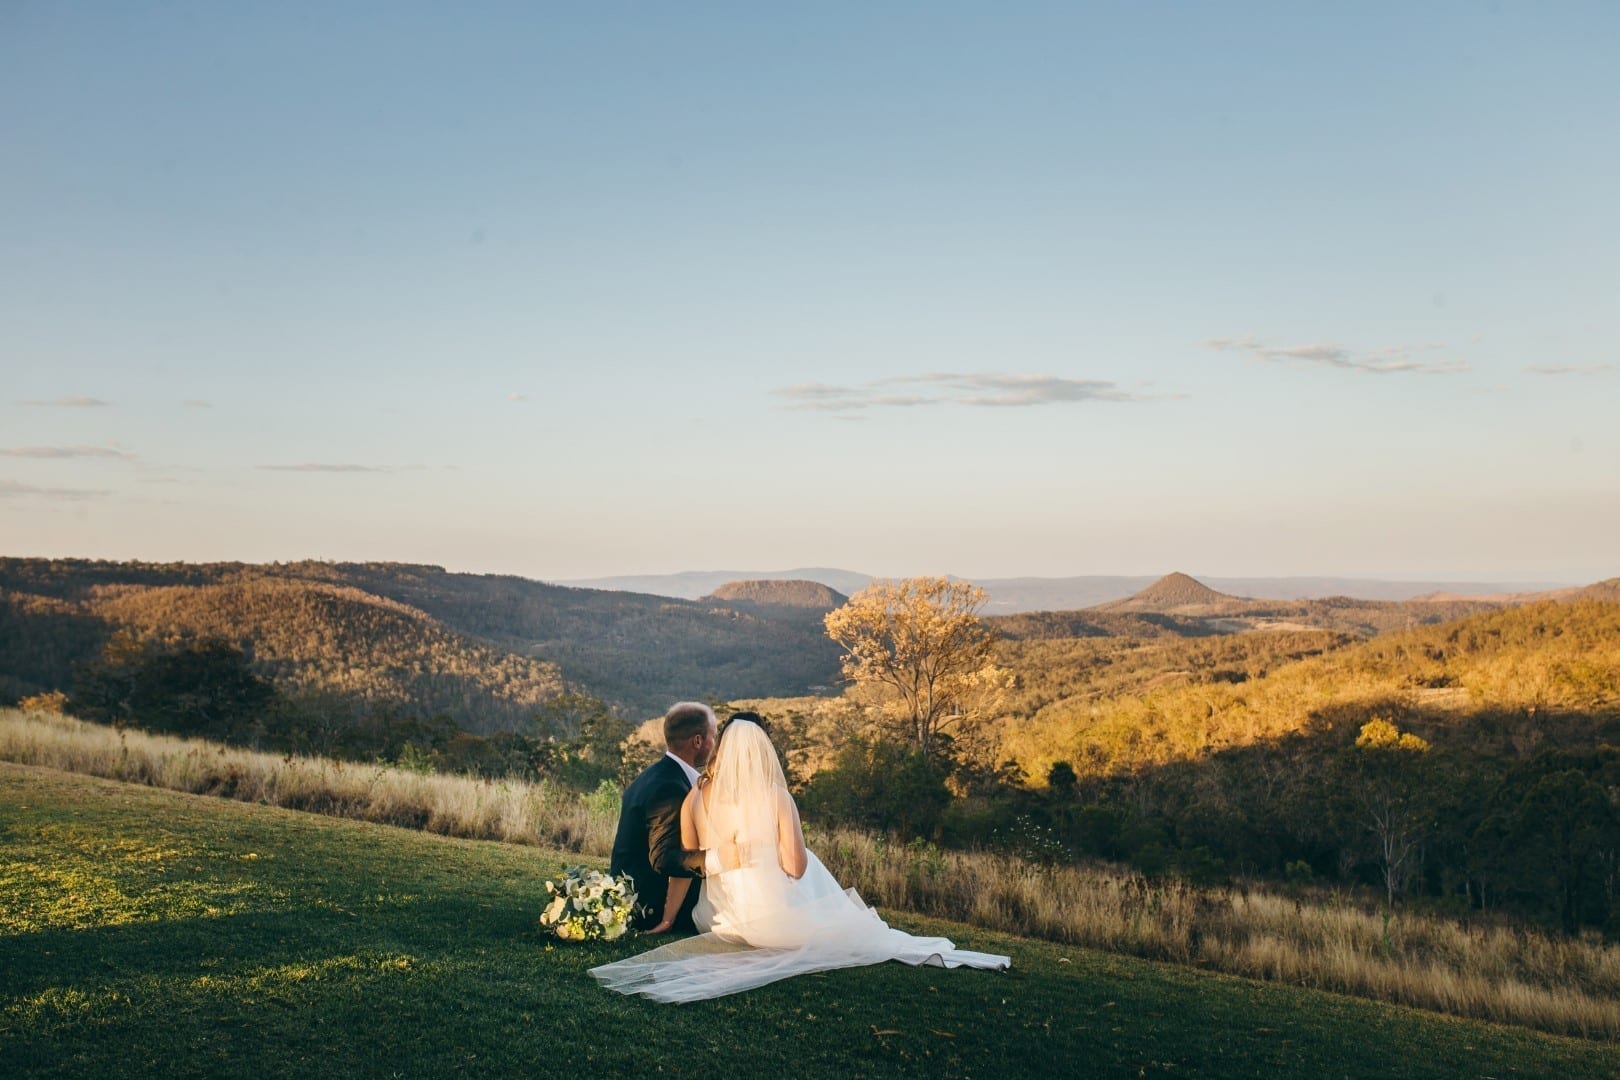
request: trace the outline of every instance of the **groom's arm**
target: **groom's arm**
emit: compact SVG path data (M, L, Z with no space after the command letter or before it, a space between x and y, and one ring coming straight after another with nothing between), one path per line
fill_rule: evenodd
M656 873L673 878L690 878L703 876L706 854L701 850L687 850L681 844L680 813L686 792L673 785L650 804L648 814L649 860Z

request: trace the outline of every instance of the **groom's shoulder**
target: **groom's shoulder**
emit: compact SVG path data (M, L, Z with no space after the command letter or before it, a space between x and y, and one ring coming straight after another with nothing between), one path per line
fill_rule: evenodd
M627 789L627 793L632 790L638 791L674 781L681 771L667 756L661 756L658 760L649 765L634 778Z

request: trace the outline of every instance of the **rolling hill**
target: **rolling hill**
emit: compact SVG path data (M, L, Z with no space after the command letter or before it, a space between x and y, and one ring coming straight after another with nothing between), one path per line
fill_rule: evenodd
M212 635L251 645L259 669L287 687L325 690L367 701L413 701L418 710L443 711L471 731L505 728L565 687L585 690L636 716L660 713L674 700L804 692L837 679L837 655L813 610L724 601L697 602L554 586L515 577L455 574L436 567L405 564L147 564L70 560L0 559L0 694L10 699L71 685L75 668L93 659L116 630L162 641Z

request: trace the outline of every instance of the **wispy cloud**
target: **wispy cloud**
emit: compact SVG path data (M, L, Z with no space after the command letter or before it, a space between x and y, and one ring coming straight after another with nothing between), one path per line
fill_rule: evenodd
M77 446L68 446L48 447L28 447L0 448L0 456L18 458L41 459L101 459L134 460L135 456L129 452L109 447Z
M198 399L186 399L181 402L182 406L189 409L203 409L212 408L212 403L206 400Z
M391 466L374 466L346 463L300 463L298 464L274 464L257 466L259 470L270 471L328 473L387 473L395 471Z
M874 408L908 408L948 404L976 407L1019 407L1092 401L1134 401L1148 398L1120 390L1113 381L1077 379L1041 374L965 373L928 373L885 377L855 386L808 383L776 389L773 394L786 400L788 408L844 414Z
M518 403L526 402L530 400L529 395L525 393L518 393L514 392L507 395L507 401Z
M1593 365L1531 365L1524 369L1527 373L1548 376L1587 376L1603 374L1620 369L1616 364L1606 363Z
M1414 354L1438 351L1447 348L1443 343L1429 342L1393 345L1361 353L1336 343L1319 343L1285 346L1269 345L1251 336L1235 338L1215 338L1203 342L1206 348L1239 353L1259 362L1296 364L1327 367L1370 374L1461 374L1472 370L1467 361L1460 359L1424 359Z
M106 490L43 488L11 480L0 479L0 499L17 498L29 498L68 501L80 501L104 497L111 493Z
M26 406L49 407L69 407L73 408L94 407L107 407L111 404L104 400L92 397L82 396L72 396L55 399L30 399L19 402Z

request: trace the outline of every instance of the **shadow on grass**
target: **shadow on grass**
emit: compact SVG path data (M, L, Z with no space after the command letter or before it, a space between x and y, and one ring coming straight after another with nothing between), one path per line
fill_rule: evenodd
M302 906L289 910L149 921L72 930L58 929L0 937L0 969L6 972L7 991L19 997L83 980L223 976L317 964L331 956L362 951L442 957L454 952L507 947L526 940L538 951L545 945L528 912L483 903L473 897L445 897L415 901L397 899L352 912L335 904Z

